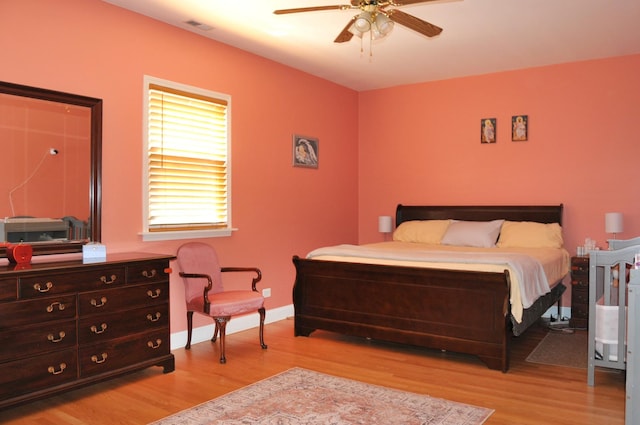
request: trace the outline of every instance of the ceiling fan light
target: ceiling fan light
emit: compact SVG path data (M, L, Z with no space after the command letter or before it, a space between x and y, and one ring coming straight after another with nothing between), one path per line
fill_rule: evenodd
M362 12L356 19L353 25L355 29L362 33L369 31L371 28L372 21L371 14L368 12Z
M352 24L348 30L350 33L357 37L362 38L363 34L363 33L358 30L355 26L355 23L353 26Z
M381 13L378 13L375 20L375 26L377 30L381 35L381 36L385 36L389 34L392 30L394 26L394 22L390 20L387 16Z

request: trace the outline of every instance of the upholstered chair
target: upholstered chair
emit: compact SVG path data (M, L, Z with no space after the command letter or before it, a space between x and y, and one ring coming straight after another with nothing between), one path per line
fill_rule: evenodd
M214 319L215 327L214 334L211 341L216 343L218 332L220 337L220 363L226 363L225 348L226 324L233 316L251 313L257 311L260 317L259 332L259 340L262 348L267 349L263 338L265 314L264 299L255 286L261 279L262 275L260 269L253 267L221 267L215 250L212 246L199 242L189 242L179 248L177 254L177 263L180 270L179 275L183 278L187 311L188 338L185 348L190 350L193 324L193 314L197 313L209 316ZM225 290L223 286L222 275L228 272L244 272L253 274L250 290Z

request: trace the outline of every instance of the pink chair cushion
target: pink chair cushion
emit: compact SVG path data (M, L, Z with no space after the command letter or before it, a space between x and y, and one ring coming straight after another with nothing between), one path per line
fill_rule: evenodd
M208 296L211 302L209 315L214 317L225 316L230 316L252 312L256 311L264 306L264 298L260 293L252 291L237 291L227 291ZM202 295L187 300L187 308L193 311L202 312L204 301Z

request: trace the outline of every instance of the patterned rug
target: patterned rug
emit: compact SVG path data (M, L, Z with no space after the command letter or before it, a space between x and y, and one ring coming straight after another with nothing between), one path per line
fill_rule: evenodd
M492 414L493 410L369 384L324 374L300 368L294 368L284 372L155 422L151 425L196 425L211 424L244 425L264 424L277 425L316 425L371 424L469 425L482 424Z

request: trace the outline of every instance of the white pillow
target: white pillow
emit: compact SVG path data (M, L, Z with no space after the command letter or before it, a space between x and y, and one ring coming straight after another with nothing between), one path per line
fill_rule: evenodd
M394 232L393 236L393 240L398 241L431 244L439 244L451 220L414 220L404 222L399 225Z
M506 221L503 225L497 246L503 248L521 247L532 248L561 248L563 244L562 230L561 226L557 223L517 222Z
M504 220L494 220L489 222L463 221L452 221L449 226L442 239L440 244L447 245L464 246L488 248L494 247Z

